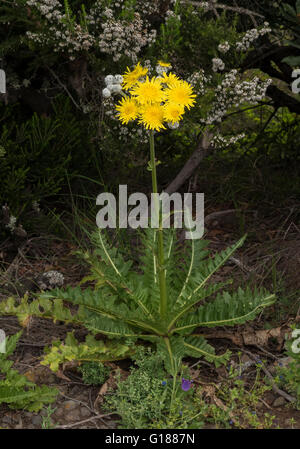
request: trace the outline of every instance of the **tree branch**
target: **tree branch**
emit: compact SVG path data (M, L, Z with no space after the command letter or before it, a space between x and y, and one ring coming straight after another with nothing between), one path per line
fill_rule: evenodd
M213 10L220 9L232 11L251 16L255 16L257 17L264 18L264 16L260 14L247 9L242 7L235 7L222 4L219 4L211 2L213 3L209 3L208 8ZM201 7L201 2L199 2L188 0L183 0L182 3L191 4L197 7Z
M211 145L211 141L213 136L212 132L205 130L195 150L184 166L175 178L168 186L165 190L169 195L177 191L191 176L196 169L197 169L201 162L206 156L208 152Z

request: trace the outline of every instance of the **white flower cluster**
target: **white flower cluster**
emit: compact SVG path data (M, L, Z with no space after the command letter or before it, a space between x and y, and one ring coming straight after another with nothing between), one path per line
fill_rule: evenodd
M142 48L155 42L156 38L156 30L147 28L139 13L135 13L134 20L128 23L124 21L111 18L102 24L102 32L99 36L98 45L101 52L104 53L111 54L115 62L119 60L123 54L127 56L135 63L137 60L137 56L141 51Z
M161 75L163 75L163 73L167 73L171 68L172 67L171 65L167 67L165 66L163 66L159 64L157 65L156 65L155 69L157 74L160 75L158 78L160 78Z
M62 2L57 0L26 0L27 7L36 9L44 20L44 25L41 31L35 32L27 32L27 37L39 45L53 47L54 52L67 53L71 60L75 59L75 55L81 52L86 52L92 48L113 56L113 61L118 61L122 55L128 56L133 62L137 61L138 55L143 47L154 42L156 38L156 30L152 29L144 14L148 14L155 9L149 0L137 0L134 12L131 5L126 6L122 0L112 3L108 9L102 0L96 0L84 18L79 24L74 17L69 17ZM134 16L130 19L126 18L126 14L120 15L120 11L126 12L126 7L131 7Z
M9 223L7 225L6 223L6 228L8 228L12 234L14 230L15 230L17 218L15 216L11 215L9 219Z
M225 43L220 43L218 47L218 49L220 52L225 54L226 53L230 50L230 43L229 45L228 41L223 42Z
M272 31L270 27L268 22L264 22L264 26L260 29L253 28L253 29L247 31L241 41L237 42L236 45L236 49L239 51L245 51L249 49L252 43L260 37Z
M206 90L206 85L211 81L212 77L209 75L205 75L205 73L203 69L198 70L200 71L195 72L187 78L187 82L193 86L194 93L197 95L204 95L204 94Z
M212 146L215 148L226 148L235 144L235 143L246 136L244 135L246 134L242 133L235 136L230 137L230 138L223 136L220 134L215 135L212 140Z
M251 81L238 81L238 71L235 69L224 75L224 78L220 85L217 86L216 91L215 100L213 104L211 112L204 122L207 124L219 123L230 109L234 107L238 107L244 103L255 105L265 97L268 86L272 83L271 79L262 82L258 77L254 77Z
M47 28L40 32L31 32L27 31L26 35L31 40L40 45L47 46L53 46L54 52L68 52L70 60L74 59L74 53L84 51L88 51L95 43L95 38L86 28L81 25L76 23L71 25L69 19L66 14L61 3L57 0L42 0L38 1L34 0L27 0L27 6L36 8L47 23Z
M104 98L108 98L113 94L120 94L122 91L122 87L121 85L123 81L123 76L118 74L119 75L108 75L106 76L104 82L105 80L106 87L102 90L102 94Z
M212 70L215 72L219 71L223 71L225 68L225 63L221 60L223 59L217 58L213 58L212 61Z
M205 11L209 11L211 8L211 6L209 2L199 2L198 6L204 9Z
M64 278L63 274L55 270L53 270L43 273L43 277L44 277L49 281L50 287L59 287L63 286L64 282Z
M122 126L121 126L119 122L118 125L113 127L113 129L119 133L119 140L122 140L128 143L133 140L137 140L142 143L147 144L149 141L149 135L147 131L142 127L133 126L129 129L128 127Z
M148 59L143 62L143 67L147 68L148 70L148 74L150 78L154 71L155 70L151 63L152 62Z

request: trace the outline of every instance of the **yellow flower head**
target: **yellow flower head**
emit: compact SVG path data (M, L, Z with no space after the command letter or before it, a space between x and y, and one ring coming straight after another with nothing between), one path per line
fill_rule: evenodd
M135 100L131 98L122 98L122 99L116 107L116 109L118 112L118 119L123 123L121 124L126 124L131 120L135 120L138 116L138 106Z
M166 94L167 100L171 103L176 103L188 109L195 103L195 99L193 99L197 96L193 94L193 89L191 85L185 81L180 81L175 84L171 85L169 89L167 89Z
M163 124L164 114L164 110L163 108L160 104L156 103L152 103L154 104L149 104L144 106L141 111L140 115L140 119L139 122L143 124L147 129L155 130L159 131L161 129L165 129L164 125Z
M142 105L152 103L159 103L163 101L165 97L164 91L163 91L160 79L154 77L150 80L148 76L144 82L140 82L135 85L130 92L132 96L134 96L138 102Z
M167 84L168 87L172 87L176 85L180 82L180 80L175 74L171 73L167 74L165 71L162 76L162 77L161 81L166 84Z
M166 102L164 106L164 120L173 124L179 122L182 118L182 116L184 112L184 107L179 104L174 103Z
M162 67L170 68L171 66L171 64L169 63L164 62L160 60L159 59L158 64Z
M120 121L125 125L132 120L136 120L147 129L159 131L165 129L165 123L170 128L175 129L179 124L182 119L186 108L189 109L194 105L196 96L191 85L177 77L174 73L167 73L167 69L171 67L171 64L159 60L158 64L161 70L157 70L158 75L151 78L147 75L148 69L143 67L138 63L133 70L128 69L123 76L123 88L127 90L127 94L122 99L116 106L117 116Z
M148 69L141 66L139 62L138 63L132 71L127 67L127 70L123 76L123 81L122 85L125 90L127 90L131 88L137 83L139 79L147 74L148 70Z

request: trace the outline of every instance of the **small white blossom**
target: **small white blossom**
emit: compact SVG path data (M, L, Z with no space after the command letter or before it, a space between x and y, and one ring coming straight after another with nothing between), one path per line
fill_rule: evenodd
M213 58L212 61L213 64L212 69L215 72L219 71L223 71L225 67L225 65L223 61L219 58Z
M107 75L104 80L106 85L109 86L107 85L113 84L115 79L113 75Z
M109 98L111 96L111 92L109 88L105 88L102 90L102 94L104 98Z
M51 287L61 287L64 283L64 278L63 274L57 271L53 270L50 271L45 273L43 273L43 276L47 278Z
M115 79L117 84L122 84L123 80L123 76L119 74L118 74L114 76Z
M113 93L121 93L122 91L122 86L119 84L113 84L110 90L112 94Z
M11 215L9 221L8 225L7 223L6 226L12 233L15 230L17 218L15 216Z
M226 53L229 51L230 47L229 43L226 40L226 42L219 44L218 49L220 52L225 54Z

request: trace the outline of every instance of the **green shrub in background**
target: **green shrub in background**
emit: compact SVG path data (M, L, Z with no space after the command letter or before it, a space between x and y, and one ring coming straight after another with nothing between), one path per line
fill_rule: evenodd
M8 204L13 215L19 218L25 211L32 208L32 203L41 201L58 193L76 173L81 173L88 167L93 153L91 149L85 126L78 120L72 110L69 99L61 97L54 102L54 113L49 117L39 116L35 114L28 120L20 122L14 118L15 108L10 106L1 106L0 111L5 108L5 115L2 121L2 128L0 136L0 146L2 150L2 156L0 160L0 204Z
M235 124L235 131L244 129L246 136L242 140L238 141L234 147L234 151L238 154L254 154L264 160L267 160L272 163L279 163L282 165L298 161L300 157L299 150L300 128L300 120L298 115L290 112L287 108L281 108L275 111L272 107L263 107L265 108L251 109L244 112L240 118ZM228 154L233 148L225 149L224 154ZM230 124L225 125L229 128Z

